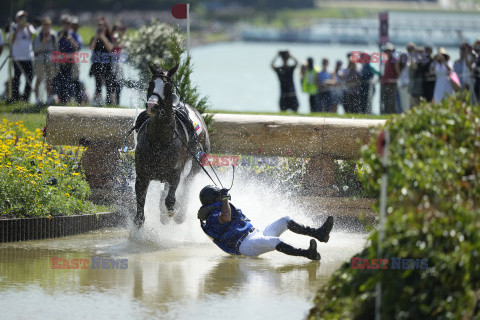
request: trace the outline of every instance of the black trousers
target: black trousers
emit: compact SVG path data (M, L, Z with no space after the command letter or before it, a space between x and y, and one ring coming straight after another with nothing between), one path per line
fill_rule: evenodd
M100 95L102 91L102 85L105 84L107 94L106 97L106 103L111 105L111 99L110 95L113 93L116 93L116 85L115 80L116 80L115 76L113 72L111 63L93 63L92 66L91 73L95 79L95 95Z
M318 95L316 94L312 95L310 95L309 98L310 108L311 112L315 112L319 111L318 102Z
M13 60L14 70L14 76L12 86L12 97L14 101L20 100L20 94L19 90L20 82L20 78L22 74L22 71L19 66L20 65L25 73L26 81L24 92L22 96L22 100L28 101L29 100L32 88L30 84L33 80L33 66L32 61L23 61Z

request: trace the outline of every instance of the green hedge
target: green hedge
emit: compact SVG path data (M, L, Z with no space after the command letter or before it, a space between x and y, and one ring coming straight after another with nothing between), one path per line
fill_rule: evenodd
M390 158L388 166L388 181L387 216L383 257L378 257L376 252L378 231L372 233L366 249L357 255L364 258L389 258L396 257L416 259L428 259L428 269L416 269L398 270L352 269L351 262L345 263L318 292L308 319L374 319L375 287L376 281L382 281L382 319L480 319L480 108L469 104L463 93L455 97L444 100L440 105L424 104L388 121L386 126L391 136ZM379 194L381 168L374 141L362 149L365 173L359 176L367 191Z

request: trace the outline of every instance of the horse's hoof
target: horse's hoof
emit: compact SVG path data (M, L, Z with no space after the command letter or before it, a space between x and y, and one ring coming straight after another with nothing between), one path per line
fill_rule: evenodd
M162 225L166 225L170 223L171 219L172 218L170 218L165 214L160 214L160 222Z
M181 223L185 222L186 215L184 214L176 214L174 218L175 223L179 224L183 224Z

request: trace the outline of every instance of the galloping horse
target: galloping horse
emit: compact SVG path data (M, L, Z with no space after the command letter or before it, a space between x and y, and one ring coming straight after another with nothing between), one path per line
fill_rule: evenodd
M206 153L210 153L210 143L206 125L200 113L188 104L183 104L173 92L172 77L178 69L178 65L169 70L149 66L153 76L150 82L148 91L147 110L138 116L135 127L138 131L137 142L135 153L136 176L135 187L137 210L134 222L138 227L142 226L145 220L144 213L146 194L150 181L155 180L168 183L169 187L165 202L169 217L176 215L175 221L180 224L185 218L185 210L176 213L174 208L176 201L175 193L180 182L184 177L188 179L197 173L201 168L198 162L194 161L192 152L202 151ZM187 193L188 182L185 188Z

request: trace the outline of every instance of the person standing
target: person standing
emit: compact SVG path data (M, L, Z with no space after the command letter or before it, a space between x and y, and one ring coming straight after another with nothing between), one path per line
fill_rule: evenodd
M75 83L73 80L73 65L75 64L70 61L73 53L78 51L80 47L78 36L75 35L71 29L71 17L67 15L61 16L62 30L58 32L59 51L66 57L68 61L64 61L59 64L60 68L57 77L58 91L61 102L65 104L73 97L75 97Z
M114 99L111 103L118 105L120 102L120 95L124 78L124 74L123 69L121 63L124 62L123 55L126 53L122 52L123 48L122 40L125 35L126 31L126 27L119 23L115 23L112 30L113 36L114 49L112 51L112 68L114 83Z
M419 66L419 71L422 75L423 80L422 97L424 97L427 102L431 102L433 98L433 94L436 80L434 72L432 73L430 68L433 62L433 58L432 56L433 50L431 46L425 46L425 56L422 60L422 62Z
M3 52L4 38L2 29L0 27L0 57L2 53Z
M430 68L431 72L435 73L436 79L433 97L433 103L439 103L448 95L453 95L454 93L450 80L449 75L452 70L452 68L449 61L450 57L444 48L440 47L437 54L434 58L434 60Z
M94 100L94 105L102 105L102 84L105 83L106 89L106 103L111 105L114 98L115 87L113 69L112 71L111 53L114 48L113 37L109 27L105 18L101 17L98 21L96 35L91 39L90 48L93 51L92 56L92 63L89 75L94 77L96 86Z
M345 87L343 102L345 113L360 113L360 75L357 69L357 65L352 61L352 57L349 55L349 62L345 71L344 69L343 80Z
M359 95L360 103L360 113L367 114L371 113L371 100L375 92L375 88L373 84L372 84L374 76L381 74L376 70L374 69L370 63L370 55L367 53L362 53L361 55L362 67L360 73L360 91Z
M395 65L397 62L393 54L396 48L389 42L385 44L384 50L388 57L386 62L385 62L383 74L381 77L381 114L393 114L397 112L397 86L398 74L397 69Z
M472 49L468 43L464 42L460 44L459 51L460 55L458 60L455 61L453 68L457 74L461 85L461 89L465 89L470 90L471 87L472 77L471 69L473 64L473 56L471 55Z
M417 106L420 102L420 98L422 94L423 90L424 77L422 73L420 65L425 58L425 51L423 47L417 46L415 52L415 53L411 59L409 69L409 79L410 79L408 87L408 91L410 95L410 108Z
M472 67L473 75L473 82L474 80L473 87L473 99L472 103L477 104L479 103L480 99L480 38L473 43L473 48L472 53L474 57L474 62Z
M78 104L85 102L84 91L84 86L79 77L80 69L80 63L74 63L72 66L72 71L73 93ZM78 16L71 16L70 19L72 35L73 38L77 39L78 47L75 51L76 54L82 49L83 45L83 39L78 32L79 26L79 20Z
M407 54L403 53L400 55L399 62L396 64L397 68L397 72L399 75L397 83L397 87L399 98L398 114L410 109L410 95L408 90L410 83L410 79L409 74L410 70L408 62L409 58Z
M316 84L316 80L317 74L320 70L316 65L314 67L313 58L309 57L307 60L307 64L304 72L302 76L302 90L309 94L309 98L310 108L311 112L316 112L318 109L318 89Z
M10 41L11 54L14 68L14 75L12 87L12 97L13 101L17 101L21 99L28 102L31 94L33 77L33 63L32 63L34 56L32 40L35 29L31 24L27 22L27 13L23 10L21 10L16 13L15 19L16 23L12 27ZM25 77L26 81L23 95L20 97L19 87L20 85L20 78L23 73Z
M45 85L47 93L47 104L51 104L53 102L52 89L52 81L55 74L55 69L56 65L52 63L52 52L58 50L57 37L55 32L51 30L51 19L47 17L42 20L42 26L34 41L33 46L35 57L35 67L36 81L35 86L36 104L39 105L41 104L39 89L41 82L45 80Z
M332 112L332 105L333 107L332 98L332 92L331 94L332 87L335 83L335 76L327 70L329 63L328 59L324 58L322 61L322 70L318 73L317 78L318 94L319 110L317 111L324 112Z
M293 74L298 62L288 51L279 51L272 61L271 64L272 69L276 72L279 79L280 85L280 101L279 99L280 110L283 111L290 109L295 112L297 111L299 106L294 84L293 78ZM283 64L280 68L275 66L275 62L279 56L282 60ZM288 65L289 59L293 60L293 65Z
M342 69L343 64L341 60L337 60L336 63L334 74L335 74L335 84L331 92L332 96L332 105L331 110L333 113L337 113L337 109L339 104L343 104L344 89L344 85L342 77L343 77L343 67Z

